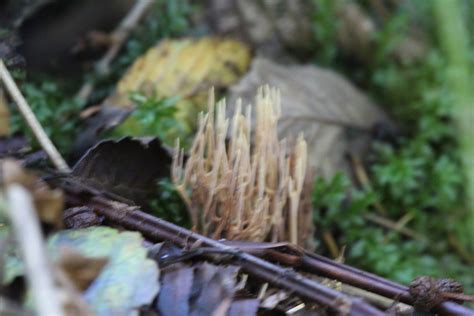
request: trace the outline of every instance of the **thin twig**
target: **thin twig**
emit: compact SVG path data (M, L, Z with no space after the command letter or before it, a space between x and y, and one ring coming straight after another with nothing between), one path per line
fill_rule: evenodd
M234 262L240 266L245 272L273 285L287 290L300 297L328 307L332 311L338 313L344 310L340 303L341 298L351 303L347 316L355 316L386 315L385 313L360 300L354 299L305 277L294 271L278 266L232 247L227 246L220 242L195 233L140 211L133 207L129 207L121 203L115 202L97 196L91 198L88 204L96 213L104 217L111 223L115 223L127 229L139 231L147 238L152 241L168 240L183 247L198 242L204 247L211 247L224 250L232 251L235 258ZM64 188L65 190L74 188ZM74 195L69 197L74 199Z
M408 237L416 240L423 243L426 243L426 238L422 235L410 229L399 224L399 222L395 222L387 218L372 213L368 213L364 215L365 219L381 226L395 231L403 234Z
M10 95L17 105L21 114L31 129L33 133L43 149L51 160L52 162L59 171L68 172L71 170L61 155L47 135L33 112L14 81L10 73L1 59L0 60L0 77L4 83Z
M239 246L233 247L221 242L213 240L145 213L134 207L128 207L121 203L111 201L99 196L90 196L85 200L87 189L76 185L72 179L55 181L52 177L52 182L65 190L70 205L86 205L113 224L140 232L151 241L157 241L167 240L184 247L199 241L201 246L212 247L219 249L246 251L245 247ZM324 257L305 251L300 260L297 269L334 279L407 304L413 304L413 299L409 292L407 287L375 275L334 261ZM294 294L329 307L333 310L338 310L333 301L335 292L324 287L316 286L313 282L290 270L283 269L266 261L256 258L248 253L236 252L234 263L242 267L249 275L253 275L273 285L290 291ZM473 310L450 301L440 303L439 310L439 315L473 315ZM371 315L371 312L364 311L367 305L360 306L361 301L353 300L350 315ZM260 243L260 247L265 249L271 246L282 245ZM278 259L282 256L273 256L273 259ZM284 265L284 263L276 261L279 265Z
M36 212L30 194L21 185L13 184L6 189L10 221L17 241L18 241L31 291L34 298L38 315L43 316L60 316L65 314L60 302L58 290L55 286L52 268L48 260L47 253Z
M153 0L137 0L135 4L111 35L113 44L108 49L104 56L96 63L95 67L99 74L108 74L110 71L110 64L116 56L129 36L131 32L137 25L146 12L152 4ZM94 89L94 82L85 82L76 96L81 100L86 101Z

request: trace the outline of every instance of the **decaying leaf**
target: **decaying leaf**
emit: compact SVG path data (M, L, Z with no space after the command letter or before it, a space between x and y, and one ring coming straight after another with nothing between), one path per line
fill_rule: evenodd
M227 316L249 315L257 315L257 312L260 305L260 300L258 299L243 299L239 300L235 300L234 302L231 303Z
M186 266L176 264L166 269L162 270L162 276L160 292L156 306L160 313L160 315L167 316L185 316L189 315L189 298L191 294L192 284L193 284L194 272L193 268Z
M248 43L259 52L269 56L273 56L281 54L283 50L289 49L293 52L299 52L303 53L311 48L313 36L311 26L311 14L312 10L311 1L277 0L266 0L262 1L246 0L210 0L206 2L205 14L203 19L216 33L236 37Z
M10 132L10 115L5 96L4 90L0 87L0 137L8 136Z
M89 258L107 258L108 262L97 277L82 295L96 315L138 315L138 307L150 304L158 292L159 288L158 278L160 273L154 261L147 259L147 250L142 246L143 238L136 232L119 232L114 229L106 227L93 227L85 229L62 231L54 235L49 239L48 246L54 258L59 258L62 247L69 247Z
M377 34L378 30L374 17L365 12L361 5L355 2L343 1L335 2L337 14L340 23L337 32L337 42L344 54L354 57L360 61L369 64L373 61L373 52L375 51ZM392 47L387 57L406 63L418 61L425 57L429 49L427 41L423 37L423 35L413 29L410 32L401 36L399 41ZM371 5L384 5L375 1Z
M95 315L101 316L116 315L138 315L138 308L150 304L159 291L159 271L155 262L147 257L147 249L143 247L143 239L140 234L133 232L121 232L108 227L91 227L93 228L61 231L51 236L48 240L48 250L53 260L63 268L79 288L86 288L82 296ZM8 285L15 277L23 275L23 266L16 256L7 256L4 283ZM64 248L70 248L65 255ZM91 266L84 266L86 263Z
M230 112L234 111L237 99L242 97L244 105L250 103L254 96L256 87L267 83L280 89L282 97L281 101L282 112L279 124L279 138L288 138L291 143L302 131L308 143L308 161L318 176L331 176L338 170L343 170L347 167L344 158L345 153L350 150L362 151L369 140L369 132L375 124L380 123L390 125L390 121L384 113L368 98L341 76L332 71L309 65L302 66L298 65L284 66L263 58L255 58L250 72L236 85L231 88L229 107Z
M60 256L58 264L72 281L78 290L85 291L101 272L109 260L105 257L100 257L90 258L85 256L75 249L68 247L60 247Z
M343 51L347 54L354 56L360 60L365 61L370 58L370 50L373 49L373 41L375 38L377 30L374 22L363 10L357 3L347 2L349 3L338 3L337 15L340 20L340 25L337 31L337 37L338 43Z
M28 171L22 168L20 164L13 160L5 159L0 163L0 187L15 183L20 184L30 191L33 197L34 204L39 216L40 220L45 223L58 227L62 225L62 213L64 206L64 197L62 191L57 189L50 189L44 181Z
M181 100L177 104L178 111L177 118L187 126L194 126L196 114L203 109L207 96L208 91L211 87L220 88L229 86L239 80L248 68L250 61L250 50L240 42L230 39L205 37L200 39L164 40L157 46L149 50L142 57L138 58L117 85L116 93L110 98L106 100L105 104L127 109L134 107L129 97L130 92L140 91L150 96L165 97L179 96Z
M25 136L18 135L14 135L8 138L0 137L0 159L5 158L12 157L20 155L30 149L29 143Z
M0 59L2 59L7 67L11 70L14 69L22 69L25 65L25 59L18 53L18 49L22 43L16 31L8 31L6 28L2 29L1 27L5 19L1 16L5 13L4 6L0 13ZM9 1L12 2L20 2L18 1Z
M164 316L187 315L201 316L208 315L226 315L231 305L236 288L236 278L239 267L229 266L218 266L207 263L203 263L192 267L181 264L174 265L167 268L163 269L162 287L158 298L157 307L160 314Z
M149 198L154 198L156 194L156 180L162 177L168 176L171 158L167 151L162 146L158 139L135 139L127 137L116 141L112 140L103 141L92 148L82 157L74 167L72 172L73 176L83 183L99 191L112 193L131 200L140 205L146 205Z

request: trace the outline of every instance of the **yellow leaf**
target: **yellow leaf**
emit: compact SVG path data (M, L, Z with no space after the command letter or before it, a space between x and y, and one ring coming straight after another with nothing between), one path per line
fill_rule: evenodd
M2 89L0 87L0 137L3 136L8 136L10 132L9 111L7 106L7 102Z
M249 48L237 40L213 37L205 37L200 39L190 38L175 40L164 40L137 59L119 82L115 94L107 100L107 104L124 108L131 108L135 106L129 99L129 92L139 91L149 96L154 95L158 97L168 97L179 96L180 100L177 105L178 111L176 118L181 121L188 130L194 127L196 114L205 108L208 90L213 86L217 89L227 87L237 82L248 69L251 58L251 54Z

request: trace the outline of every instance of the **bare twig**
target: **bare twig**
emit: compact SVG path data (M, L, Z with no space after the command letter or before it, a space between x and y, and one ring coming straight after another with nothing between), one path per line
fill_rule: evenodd
M294 271L278 266L232 247L227 246L220 242L195 233L140 211L132 207L96 196L91 198L88 204L94 211L103 216L111 223L115 223L127 229L139 231L147 238L152 241L168 240L183 247L198 242L204 247L211 247L232 252L235 258L234 262L240 266L243 271L273 285L287 290L304 299L312 301L328 307L332 311L338 313L346 310L341 307L340 300L343 299L351 303L347 316L356 316L385 315L385 313L360 300L351 298L341 293L302 276ZM72 188L64 187L65 191ZM74 199L72 195L68 196Z
M426 238L422 235L400 224L382 216L376 214L368 213L364 215L365 219L383 227L393 230L402 234L410 238L417 240L421 242L426 243Z
M110 71L110 64L116 56L129 36L131 32L136 26L141 19L152 4L153 0L137 0L135 4L111 35L113 43L102 58L96 63L96 70L101 74L108 74ZM87 100L94 88L94 84L91 82L86 82L81 88L77 95L80 100Z
M65 161L52 142L47 135L25 99L21 93L4 63L0 58L0 77L4 84L10 95L17 105L23 117L31 129L36 138L55 166L60 171L69 173L70 169Z
M246 273L257 277L275 286L289 291L301 297L324 305L335 311L339 311L340 305L334 306L334 296L337 292L331 289L329 292L325 286L316 286L314 281L308 280L301 275L256 258L248 253L240 253L250 251L241 245L230 246L223 242L213 240L145 213L134 207L128 207L121 203L111 201L99 196L95 196L91 190L88 200L84 200L84 193L89 192L85 187L77 187L74 180L58 180L50 179L66 191L68 200L71 205L86 205L105 218L112 224L141 232L148 239L155 242L167 240L184 247L199 241L200 246L209 247L231 251L235 252L233 264L239 264ZM298 264L293 267L303 271L334 279L406 304L413 305L413 299L407 287L377 276L306 251L293 251L297 260L289 260ZM445 301L440 304L438 311L440 315L471 315L474 311L468 308L450 301ZM374 310L363 310L368 306L357 300L353 300L350 315L372 315ZM285 245L281 243L257 243L260 250ZM280 259L287 256L271 256L280 265L285 265ZM256 253L269 254L265 251L257 251ZM375 314L381 314L376 309Z
M54 282L54 278L51 266L48 260L47 253L36 212L34 208L31 196L21 185L13 184L7 187L6 192L10 219L15 236L19 243L19 247L21 251L31 291L35 301L38 315L43 316L59 316L65 315L59 298L59 294Z

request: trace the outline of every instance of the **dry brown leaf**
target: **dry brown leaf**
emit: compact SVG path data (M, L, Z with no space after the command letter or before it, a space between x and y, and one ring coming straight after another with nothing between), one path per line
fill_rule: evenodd
M184 316L191 315L195 316L206 315L226 315L231 305L233 296L236 290L236 278L239 268L234 266L219 266L207 263L199 264L193 267L180 263L162 269L162 283L156 306L160 314L164 316Z
M39 217L42 222L58 227L62 226L62 213L64 206L64 196L61 190L55 189L50 189L48 185L41 179L36 176L32 173L22 168L22 166L16 161L9 159L4 159L0 165L0 186L3 187L10 185L14 183L22 185L31 192L35 206Z
M148 205L150 200L156 198L156 190L155 186L156 180L167 176L169 172L168 167L171 163L171 157L166 149L157 138L133 138L127 137L117 140L108 140L102 141L89 149L73 168L72 175L80 182L101 192L106 192L116 194L122 198L129 199L131 203L135 203L142 206Z
M244 105L251 102L257 86L264 84L269 84L281 90L281 99L282 113L279 122L279 138L289 138L290 144L302 131L308 144L308 162L318 176L331 176L338 170L348 169L344 157L350 149L360 153L366 147L370 138L370 131L378 122L390 125L390 121L381 109L343 77L332 71L316 67L312 65L296 65L284 66L263 58L255 58L252 64L251 71L236 85L232 87L229 96L229 112L233 113L237 98L242 97ZM350 130L351 138L347 135Z
M248 43L260 53L270 56L278 56L283 54L288 47L294 53L310 51L312 44L311 1L279 0L266 0L262 1L246 0L211 0L206 2L205 14L203 19L217 34L228 35L238 38Z
M60 258L57 264L60 266L74 284L78 290L82 291L86 290L101 272L109 260L105 257L96 257L92 258L86 257L79 252L69 247L63 247L60 248Z
M10 115L5 96L4 91L0 86L0 137L4 136L8 136L10 132Z

